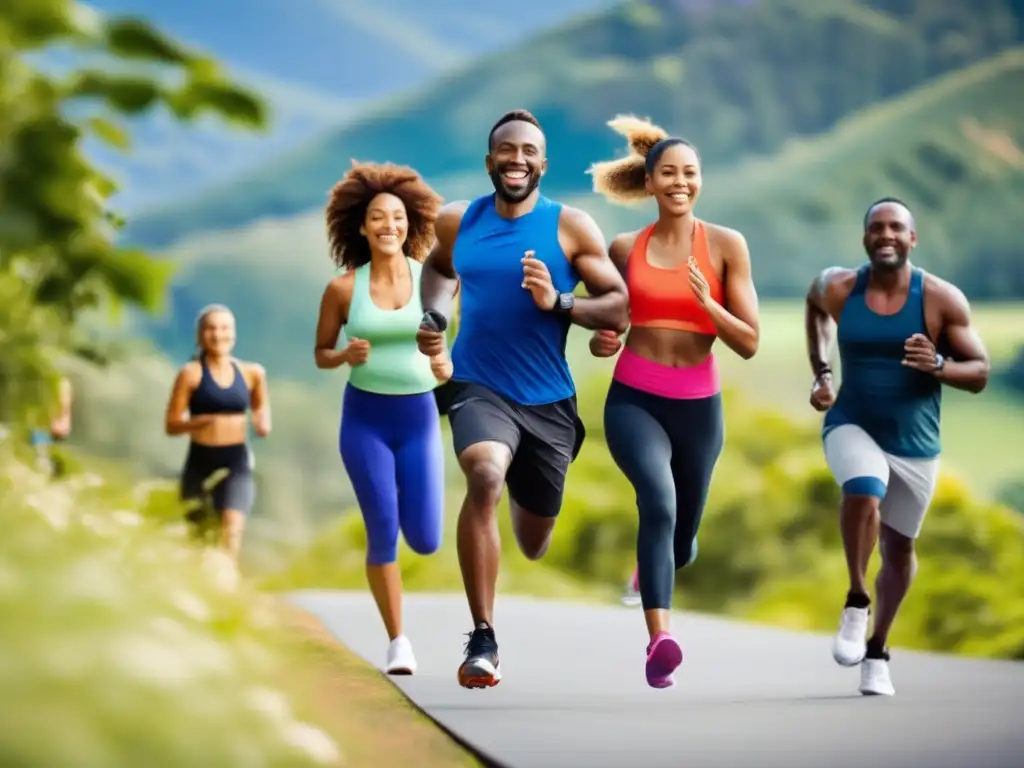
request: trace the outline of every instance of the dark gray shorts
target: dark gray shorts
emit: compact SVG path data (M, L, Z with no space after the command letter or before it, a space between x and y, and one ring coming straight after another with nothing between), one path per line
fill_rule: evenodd
M247 514L251 511L255 496L255 489L250 450L246 443L223 446L208 446L192 442L190 446L181 478L180 491L182 500L188 501L209 498L215 511L234 510ZM215 475L223 475L219 481Z
M542 517L556 517L560 511L568 468L579 452L585 437L585 429L578 416L575 396L554 403L528 406L515 403L485 387L471 383L456 382L451 391L447 409L457 456L472 444L491 441L506 444L512 453L512 460L506 476L506 483L510 497L523 509Z

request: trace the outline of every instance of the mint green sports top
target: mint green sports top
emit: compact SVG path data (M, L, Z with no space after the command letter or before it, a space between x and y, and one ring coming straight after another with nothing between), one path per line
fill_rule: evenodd
M438 384L431 370L430 359L419 351L415 337L423 315L420 293L422 264L406 257L412 280L412 297L406 305L396 310L383 310L374 303L370 294L370 263L355 269L354 285L347 321L344 327L347 338L355 337L370 342L368 362L350 369L349 384L361 390L378 394L397 395L419 394L432 391Z

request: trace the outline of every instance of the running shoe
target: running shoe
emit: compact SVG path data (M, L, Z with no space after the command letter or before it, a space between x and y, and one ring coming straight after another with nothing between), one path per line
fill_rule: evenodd
M493 628L485 623L480 623L469 635L469 639L465 647L465 659L458 669L458 681L461 686L467 688L486 688L495 686L500 682L501 676L498 652L498 646Z
M662 689L671 687L675 685L673 673L681 665L683 658L683 652L679 643L668 632L660 632L647 647L646 669L645 669L648 685L654 688Z
M832 655L836 662L843 666L854 666L858 664L864 659L866 652L866 644L870 609L866 608L845 607L842 614L838 631L834 639Z
M388 647L387 656L386 672L390 675L412 675L416 673L417 663L412 649L411 642L403 635L394 639Z

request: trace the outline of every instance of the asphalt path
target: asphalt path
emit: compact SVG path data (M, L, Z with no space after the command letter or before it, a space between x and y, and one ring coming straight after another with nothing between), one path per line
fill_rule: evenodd
M788 631L682 612L673 616L673 626L685 652L674 689L648 689L644 676L646 635L640 609L499 596L495 619L503 679L493 690L467 690L457 686L456 673L471 624L463 595L414 595L405 598L405 629L412 642L420 668L415 676L390 678L430 717L499 764L513 768L741 768L1021 768L1024 764L1024 663L986 661L894 650L891 667L896 697L862 697L858 692L859 670L839 667L831 658L830 636ZM290 595L292 602L315 615L345 645L377 668L384 667L387 638L369 594L309 590Z

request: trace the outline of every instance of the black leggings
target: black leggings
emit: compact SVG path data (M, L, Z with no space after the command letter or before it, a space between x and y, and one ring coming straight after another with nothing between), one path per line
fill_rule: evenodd
M637 549L638 579L644 610L670 609L672 601L675 571L693 562L697 552L696 538L714 468L724 444L724 427L721 394L699 399L667 399L612 381L605 405L604 424L607 444L614 460L635 489L639 518Z

